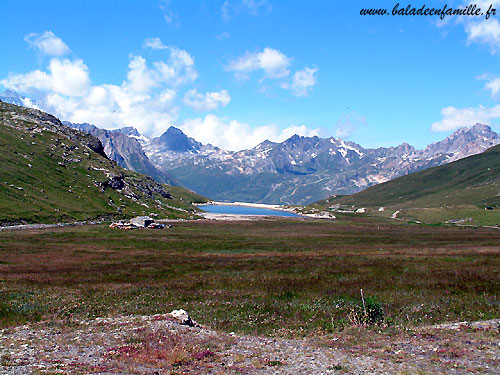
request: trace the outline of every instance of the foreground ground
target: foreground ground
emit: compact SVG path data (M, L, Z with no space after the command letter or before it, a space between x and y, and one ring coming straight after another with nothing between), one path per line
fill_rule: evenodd
M374 222L359 218L328 221L281 219L269 221L222 222L205 221L176 223L172 229L123 231L100 226L67 227L0 232L0 324L5 328L0 335L0 373L25 373L27 369L40 372L54 371L76 373L100 372L173 373L218 373L342 373L405 373L431 372L496 373L500 370L500 339L497 320L481 328L463 326L458 330L428 328L438 323L495 319L500 318L500 230L492 229L401 225L391 222ZM207 329L178 326L160 314L182 307ZM364 291L365 307L360 296L360 288Z
M500 367L500 347L498 343L498 320L471 325L461 324L444 327L422 327L393 334L369 332L360 327L352 327L342 333L314 338L291 339L263 337L222 333L201 327L188 327L179 324L166 315L130 316L88 320L75 320L33 324L0 331L1 354L0 373L17 374L144 374L351 374L497 374Z

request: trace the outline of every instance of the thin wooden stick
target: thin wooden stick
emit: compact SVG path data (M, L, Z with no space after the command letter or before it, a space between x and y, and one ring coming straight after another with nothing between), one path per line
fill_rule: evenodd
M367 316L366 305L365 307L365 302L363 294L363 289L360 289L361 296L362 300L363 306L365 317Z

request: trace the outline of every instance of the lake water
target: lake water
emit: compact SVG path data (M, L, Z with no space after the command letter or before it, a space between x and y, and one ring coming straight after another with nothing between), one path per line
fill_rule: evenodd
M251 215L274 216L297 217L299 216L294 213L284 211L274 210L266 208L229 205L203 205L198 207L206 212L213 213L225 214L246 215Z

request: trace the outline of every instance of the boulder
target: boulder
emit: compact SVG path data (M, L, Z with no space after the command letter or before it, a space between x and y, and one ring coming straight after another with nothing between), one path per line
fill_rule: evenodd
M198 326L198 324L191 319L191 318L185 310L181 309L177 310L174 310L168 314L166 315L168 315L176 320L181 324L186 325L193 327Z

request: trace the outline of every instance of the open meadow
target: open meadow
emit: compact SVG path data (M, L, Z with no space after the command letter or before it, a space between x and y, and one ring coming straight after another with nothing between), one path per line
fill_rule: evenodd
M90 318L122 314L148 314L168 312L175 308L183 308L201 323L220 330L246 333L296 335L335 331L360 320L361 288L371 310L371 323L409 326L461 320L480 320L498 318L500 313L500 231L492 229L406 225L390 222L371 222L365 219L346 218L337 222L287 219L241 222L196 221L175 223L173 229L163 230L139 229L127 231L98 226L84 226L0 232L0 323L5 326L43 319L61 319L73 316Z
M42 325L61 333L68 327L93 324L103 329L102 319L122 319L127 316L145 317L185 308L194 320L230 339L221 344L219 338L198 338L181 357L171 355L152 363L188 369L186 357L200 356L200 348L211 347L210 356L219 349L230 347L236 336L247 337L265 336L281 340L313 339L322 341L320 346L349 348L355 357L364 354L369 339L378 338L378 344L369 344L384 355L396 338L406 337L420 328L447 322L489 320L500 318L500 230L486 228L409 225L391 221L373 221L363 218L345 218L335 221L288 219L222 222L206 220L174 223L172 229L156 230L148 229L120 230L101 225L0 231L0 321L4 332L11 333L21 324ZM448 343L445 354L459 360L472 340L467 333L462 333L460 350ZM479 349L498 343L498 327L477 341ZM134 335L123 338L123 345L145 345L146 337L138 338L135 330ZM333 363L328 368L334 373L354 371L354 365ZM273 366L284 366L286 359L275 360L259 363L273 373ZM407 361L393 347L390 351L392 364ZM488 366L498 369L499 359L493 355ZM14 357L3 356L3 366L11 364ZM158 336L152 331L147 335L148 345ZM486 369L483 357L473 369ZM249 350L256 350L261 346L249 342ZM150 330L153 325L151 321L140 328ZM361 302L360 288L364 292L365 308ZM259 373L251 369L236 373ZM127 373L144 372L121 368ZM422 337L436 341L434 334ZM446 366L436 357L437 364Z

